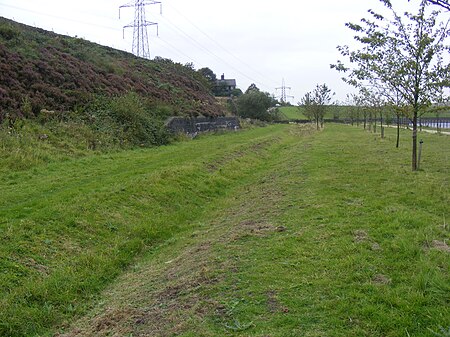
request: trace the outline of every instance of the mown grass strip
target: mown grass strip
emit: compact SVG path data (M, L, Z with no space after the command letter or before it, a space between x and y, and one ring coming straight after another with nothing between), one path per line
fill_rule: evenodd
M235 334L243 336L426 336L450 327L449 296L449 239L450 195L449 191L450 153L449 138L423 134L424 144L423 172L412 173L409 167L409 134L404 132L402 148L394 149L395 134L389 130L387 140L350 126L329 126L312 140L307 151L300 145L283 154L291 159L279 168L278 178L270 190L283 190L284 199L277 206L283 210L264 220L286 227L286 232L265 236L247 235L218 249L223 258L238 261L234 272L229 273L228 280L212 290L210 296L224 304L225 317L211 313L209 327L205 328L205 336L232 333L234 328L246 327L244 331ZM259 205L257 188L253 201L245 207L250 209ZM254 214L254 221L260 221L260 216Z
M261 167L241 183L240 187L218 202L216 210L204 214L194 231L181 236L146 257L105 294L101 306L80 321L65 336L131 335L136 336L403 336L434 336L433 332L441 333L450 327L448 297L449 289L448 228L449 208L448 173L450 168L448 138L424 134L423 172L411 172L409 165L409 134L404 131L400 150L395 148L395 130L387 131L387 138L347 126L327 125L325 130L312 137L294 137L274 148Z
M266 189L267 183L275 181L280 160L289 161L285 151L314 135L314 129L308 126L283 128L283 136L276 135L268 151L261 152L261 141L250 147L255 153L251 168L251 173L240 179L239 184L223 197L212 202L209 210L201 215L191 229L177 235L145 256L127 273L121 277L102 297L99 306L85 317L73 324L73 329L62 329L67 332L60 336L72 336L143 335L147 336L174 335L188 331L193 334L204 330L205 314L220 306L220 302L210 300L209 293L210 287L221 282L234 264L234 260L228 259L226 255L213 254L218 244L225 245L245 234L234 223L237 217L246 217L249 213L255 214L263 211L267 214L272 212L280 192L272 194L270 189ZM229 157L219 160L222 172L232 172L242 166L242 151L231 151L232 156L241 159L232 161ZM255 187L263 193L257 207L245 208L247 198L254 198L252 191ZM258 230L258 224L250 221L245 226L246 231ZM262 231L270 232L276 230L273 226L266 224L261 227ZM217 165L207 165L211 172L217 172Z
M410 135L404 131L400 150L395 149L395 130L387 130L387 138L347 126L327 125L326 130L310 138L293 134L291 126L257 130L227 139L230 145L205 139L211 155L186 165L199 165L203 181L218 189L206 198L208 206L201 202L197 205L191 202L192 193L172 210L160 202L161 211L168 209L183 213L185 202L191 214L186 218L174 218L181 225L159 239L156 231L151 238L165 243L141 260L102 300L100 311L76 323L72 336L143 335L216 336L220 335L273 336L427 336L450 328L448 295L449 291L448 225L450 197L449 192L450 152L448 137L422 134L424 141L422 172L410 172ZM169 194L171 185L196 190L185 178L184 169L162 170L170 176L183 176L182 182L173 179L160 190ZM117 213L129 216L140 210L132 203ZM132 186L142 185L142 180L134 176ZM111 263L111 256L105 256L105 263ZM188 153L186 144L180 155ZM85 311L80 306L75 315ZM73 313L62 317L72 319Z
M208 209L211 202L227 194L262 161L269 148L283 138L283 127L271 127L244 132L205 137L195 141L147 150L130 151L51 163L20 172L6 173L0 178L0 237L2 244L0 248L0 290L1 294L0 335L13 336L35 335L56 324L84 312L94 296L126 268L133 259L143 251L189 228L191 223Z

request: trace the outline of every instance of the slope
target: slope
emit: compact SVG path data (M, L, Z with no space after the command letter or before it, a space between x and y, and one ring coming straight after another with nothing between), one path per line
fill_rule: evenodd
M84 106L93 99L93 94L110 97L123 95L132 91L157 103L169 106L173 115L202 115L209 116L222 114L222 110L211 94L206 81L189 65L177 64L168 59L158 57L151 61L139 58L125 52L106 47L75 37L64 36L28 26L0 17L0 122L7 116L36 117L42 109L61 111L83 110Z
M140 254L171 238L174 234L186 231L193 227L203 213L208 212L218 200L230 193L257 169L261 167L271 148L285 145L284 129L280 126L243 132L214 136L152 149L141 149L104 155L95 155L38 165L28 170L0 174L0 242L0 336L32 336L83 313L102 289L116 278Z

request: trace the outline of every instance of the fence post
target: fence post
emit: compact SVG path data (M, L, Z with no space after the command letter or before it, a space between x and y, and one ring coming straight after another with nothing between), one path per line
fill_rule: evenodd
M421 139L419 143L419 148L418 159L417 170L420 170L421 155L422 151L423 140Z

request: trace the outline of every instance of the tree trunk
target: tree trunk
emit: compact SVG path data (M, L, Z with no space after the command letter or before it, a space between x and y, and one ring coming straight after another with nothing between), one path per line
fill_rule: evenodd
M440 122L439 124L440 120L440 116L438 112L437 114L436 119L436 129L439 134L440 130Z
M375 134L377 131L377 111L375 107L374 109L373 116L372 121L373 121L372 125L373 131Z

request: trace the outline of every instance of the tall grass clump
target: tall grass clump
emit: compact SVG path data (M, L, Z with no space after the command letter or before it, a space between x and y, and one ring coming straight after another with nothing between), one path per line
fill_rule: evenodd
M105 113L115 125L121 134L124 141L134 145L148 146L155 145L163 145L168 143L168 134L164 127L164 119L167 118L170 112L167 108L156 105L141 97L135 93L128 93L127 95L115 98L108 102L109 110Z

